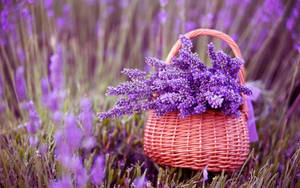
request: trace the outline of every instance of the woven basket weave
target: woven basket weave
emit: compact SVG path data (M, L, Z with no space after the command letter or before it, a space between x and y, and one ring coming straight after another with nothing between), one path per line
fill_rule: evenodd
M231 172L241 167L248 155L249 151L249 140L247 126L246 127L248 110L245 101L241 108L242 112L238 119L231 116L224 116L220 111L210 110L200 115L191 115L182 119L178 117L178 112L170 112L158 118L154 112L150 110L144 133L144 152L154 161L161 165L185 168L197 169L204 169L206 165L208 171L222 171ZM242 58L239 48L232 38L221 32L209 29L196 29L184 35L191 38L201 35L213 36L224 40L232 49L236 57ZM176 55L181 46L180 41L177 41L171 50L166 61L170 63L172 58ZM241 67L238 76L241 84L245 85L244 67Z

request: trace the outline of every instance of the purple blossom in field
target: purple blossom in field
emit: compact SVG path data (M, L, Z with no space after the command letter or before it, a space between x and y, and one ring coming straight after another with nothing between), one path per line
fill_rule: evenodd
M37 146L39 140L37 136L31 136L30 135L29 140L30 145L35 147L36 146Z
M61 111L54 111L54 113L52 115L52 120L57 124L55 125L59 125L60 124L62 120L64 115L63 114Z
M39 150L41 154L46 154L48 150L48 148L46 144L42 143L41 145L40 143Z
M64 156L70 156L71 154L71 153L70 149L65 141L64 134L63 130L59 130L58 132L57 130L54 136L54 139L56 143L56 146L55 153L60 161L61 160L62 160Z
M123 9L124 9L128 7L130 2L128 1L130 0L120 0L119 3L120 7Z
M161 6L164 7L168 4L168 0L159 0Z
M92 183L96 185L100 185L102 182L105 175L105 158L102 154L101 156L97 156L93 166L91 169L91 179Z
M89 179L89 177L85 168L84 167L80 157L79 157L75 155L72 156L64 155L61 160L62 164L64 167L64 168L68 169L71 173L76 175L76 182L78 187L81 187L85 185Z
M297 19L299 18L300 5L300 1L297 1L295 7L294 7L292 12L286 23L286 27L291 33L292 38L294 42L294 49L296 49L299 53L300 51L300 39L299 41L300 35L300 28L297 23Z
M18 48L17 50L17 54L19 59L22 64L24 63L25 59L25 54L23 49L22 48Z
M265 22L270 22L272 18L273 19L276 19L280 17L283 13L283 6L281 1L279 0L265 0L263 6L262 10L263 8L262 20Z
M89 178L89 177L85 168L81 165L81 167L76 173L76 177L77 187L82 187L88 182Z
M44 0L44 6L47 11L47 16L51 18L52 17L54 16L53 4L53 0Z
M64 158L62 160L62 165L71 172L73 173L77 173L76 172L81 170L83 168L82 165L81 160L78 156L74 155L64 155Z
M157 17L160 23L165 24L168 18L168 14L166 10L163 8L162 8L158 14Z
M63 101L66 96L66 93L62 90L54 90L50 92L47 89L47 85L43 85L47 83L42 81L41 86L42 84L42 91L41 101L44 106L48 108L52 111L55 112L61 109L62 107Z
M92 133L93 115L92 106L92 102L87 98L85 98L81 100L80 104L81 108L81 112L79 116L81 122L83 126L85 134L87 135L91 135Z
M286 23L287 30L288 28L291 32L294 27L296 23L297 19L297 18L299 15L300 2L298 0L295 7L294 7L292 12Z
M64 74L63 70L62 51L62 46L58 45L56 47L56 53L50 57L50 67L49 65L50 72L49 83L46 77L41 79L41 83L42 95L41 100L44 106L48 108L54 112L61 110L62 105L64 99L66 95L63 89L64 85ZM51 92L49 89L50 88L49 84L51 84L52 88L53 88Z
M26 87L26 80L24 78L24 69L21 65L17 70L15 76L15 88L17 96L19 101L23 101L27 98Z
M25 128L26 126L27 132L28 132L32 134L33 134L37 133L38 127L38 125L34 122L28 121L30 122L25 123Z
M195 22L193 21L186 21L185 26L185 30L186 32L190 31L194 29L196 29L197 26Z
M1 13L1 27L2 31L7 31L9 29L10 25L8 16L8 12L7 10L3 10Z
M42 94L43 96L47 96L49 93L49 83L47 78L43 77L41 80L41 88Z
M29 102L22 103L21 106L22 110L29 111L34 109L34 105L33 101L27 101Z
M55 90L51 92L48 97L48 106L51 110L55 112L56 111L61 109L63 100L64 99L66 95L64 91L59 91Z
M77 122L75 116L71 115L68 115L65 119L65 126L64 130L66 142L71 150L71 151L75 151L76 150L80 147L81 143L82 136L83 136L82 132L78 127Z
M184 0L176 0L177 7L178 5L179 7L184 5Z
M85 0L85 1L88 5L95 6L97 3L97 1L95 0Z
M145 177L141 176L141 177L136 178L133 183L133 186L136 188L145 188L147 185L147 179Z
M35 3L35 0L27 0L28 3L31 4Z
M51 61L49 69L50 69L50 78L49 80L54 90L58 90L62 88L63 88L64 84L63 66L62 58L60 54L54 54L53 56L52 54L50 61Z
M82 142L82 148L87 149L85 150L89 150L93 148L96 144L96 140L95 138L91 136L88 136L84 138Z
M5 112L6 108L6 105L2 103L4 102L0 100L0 113Z
M22 8L22 17L26 23L27 30L30 37L32 37L33 33L33 32L32 24L33 18L30 13L28 9L26 8Z
M27 117L29 121L24 125L29 133L34 134L38 131L38 127L39 128L41 124L41 120L40 117L36 111L34 105L33 101L28 101L30 102L23 103L21 107L22 107L23 110L27 112Z
M2 99L4 94L4 89L3 87L2 76L0 72L0 101Z
M214 15L211 13L209 13L204 16L200 18L201 27L207 28L205 27L211 27L212 22Z
M42 0L44 1L44 5L46 9L49 9L53 7L53 0Z
M236 58L232 58L221 51L216 52L212 42L208 46L208 54L213 66L209 68L198 58L197 54L191 51L193 46L191 40L184 36L180 36L182 47L179 51L178 56L172 58L171 65L155 58L146 58L146 63L156 69L155 72L146 74L142 71L135 69L130 70L126 69L122 72L127 74L131 80L120 84L116 87L108 87L107 95L121 95L125 97L119 99L112 110L99 114L101 120L110 117L115 117L123 115L130 115L134 112L140 112L144 110L154 110L157 116L161 116L170 111L179 111L179 116L183 118L193 114L200 114L209 109L219 109L226 115L233 115L237 118L240 114L240 107L243 102L242 94L250 95L251 91L247 88L241 85L238 80L238 73L244 62L240 59Z
M73 187L72 180L70 176L65 176L63 177L57 181L53 181L50 186L52 188L71 188Z
M74 22L72 18L71 12L71 8L70 4L65 4L62 8L63 14L61 16L56 19L56 25L60 31L71 31L73 27L74 23Z

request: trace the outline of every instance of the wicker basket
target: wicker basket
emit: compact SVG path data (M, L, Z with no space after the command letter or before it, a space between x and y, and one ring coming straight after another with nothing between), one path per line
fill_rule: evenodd
M151 159L161 165L185 168L197 169L204 169L206 165L208 171L222 171L231 172L241 167L248 155L249 151L249 140L247 126L247 118L248 111L245 100L242 106L242 112L239 118L224 115L218 111L210 110L200 115L191 115L182 119L178 117L178 112L170 112L159 118L158 118L152 110L149 114L144 133L144 151ZM236 57L242 58L239 48L232 38L221 32L209 29L196 29L184 35L191 38L201 35L213 36L221 39L228 43ZM180 41L177 41L171 50L166 61L170 63L172 58L176 55L181 46ZM245 82L244 68L242 67L238 75L240 83L244 86Z

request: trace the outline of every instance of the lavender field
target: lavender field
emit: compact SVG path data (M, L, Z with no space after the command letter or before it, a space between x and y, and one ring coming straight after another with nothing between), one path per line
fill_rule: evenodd
M0 7L0 178L0 187L139 187L300 187L300 0L243 0L210 1L198 0L27 0L1 0ZM118 98L105 95L107 88L128 80L127 76L120 72L125 68L138 69L146 71L152 71L145 61L145 57L154 57L164 60L179 36L196 28L209 28L221 31L231 36L240 47L244 59L247 84L261 93L253 103L258 141L251 143L249 155L243 166L233 173L203 171L163 166L158 165L145 155L143 148L144 125L147 119L147 111L117 118L100 119L98 113L111 109ZM226 43L216 38L203 36L193 39L194 50L203 62L208 62L207 45L212 42L217 50L222 50L233 57L232 51Z

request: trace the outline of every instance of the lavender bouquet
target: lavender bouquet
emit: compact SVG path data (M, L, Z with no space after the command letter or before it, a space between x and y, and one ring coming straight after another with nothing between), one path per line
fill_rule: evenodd
M208 55L213 67L208 68L199 58L197 54L191 51L193 47L191 40L181 34L180 39L182 46L177 56L173 58L170 65L156 58L146 58L146 63L150 66L155 68L155 72L146 72L135 69L125 69L121 72L129 76L130 80L120 84L116 87L108 87L107 95L122 96L116 103L113 109L107 112L99 113L101 119L126 115L130 115L136 112L140 112L143 110L154 110L157 116L161 116L168 112L175 111L179 111L179 117L183 118L193 114L201 114L210 109L217 109L226 115L232 115L237 117L241 114L239 108L243 102L242 94L250 95L251 91L247 88L241 85L238 80L238 72L243 64L243 60L238 58L233 58L220 51L216 52L212 42L208 46Z

